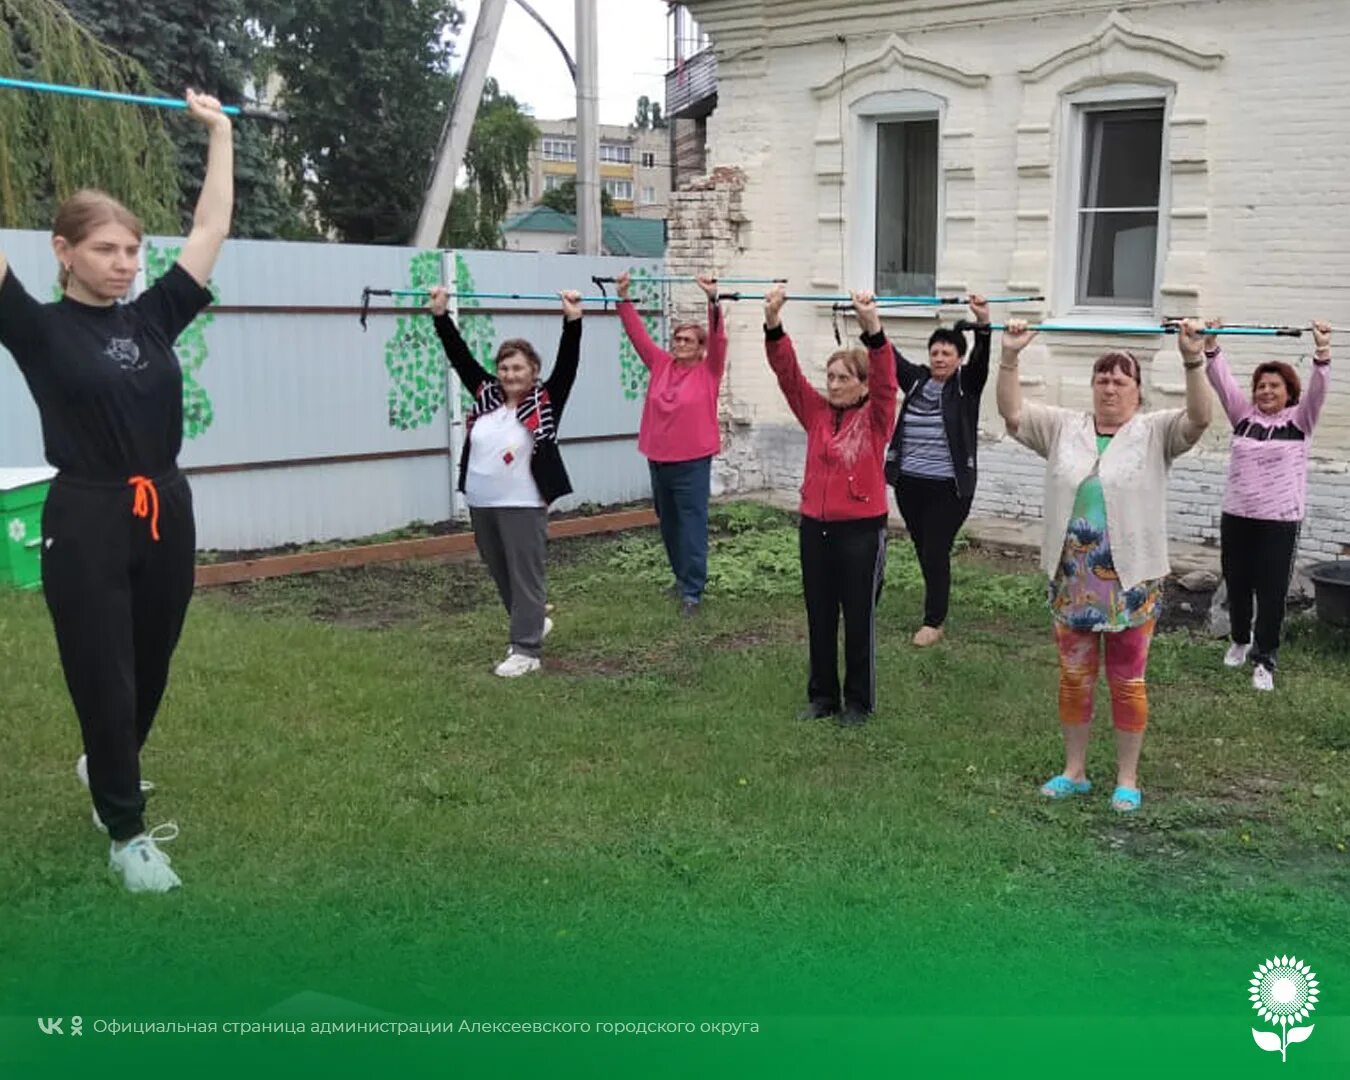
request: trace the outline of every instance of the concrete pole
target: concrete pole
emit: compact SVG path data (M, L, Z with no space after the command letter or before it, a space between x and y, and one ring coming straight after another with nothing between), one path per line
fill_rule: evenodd
M598 38L596 0L575 0L577 67L577 250L580 255L598 255L602 253L598 105Z
M454 102L441 135L434 172L427 190L412 243L419 248L437 248L444 228L456 182L466 151L507 0L483 0L462 70L459 75Z

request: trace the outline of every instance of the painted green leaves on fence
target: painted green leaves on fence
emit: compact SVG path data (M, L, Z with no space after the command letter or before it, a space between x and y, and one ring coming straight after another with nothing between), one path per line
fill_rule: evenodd
M197 439L210 427L214 419L213 405L205 388L198 380L198 374L208 358L205 330L215 319L211 312L202 312L178 338L175 346L183 376L183 433L186 439ZM144 249L147 286L153 284L172 266L181 252L181 247L159 247L147 240ZM219 289L212 283L207 283L215 304L219 302Z
M397 316L394 332L385 345L385 364L391 383L388 394L389 426L408 432L429 423L446 402L446 384L444 355L429 314L411 313ZM413 256L409 264L407 285L411 288L424 289L440 283L440 254L435 251L423 251ZM398 307L424 308L422 298L397 296L393 299Z
M626 335L621 335L620 354L620 377L624 395L627 400L639 400L645 395L649 377L648 372ZM663 308L660 285L650 280L652 273L648 268L630 269L632 290L630 295L639 309ZM642 317L648 333L654 341L660 341L660 321L658 315L644 313Z
M479 303L476 299L470 299L461 302L458 324L461 334L474 357L487 370L495 373L495 326L491 315L474 313L471 309ZM472 292L476 289L474 280L462 255L455 253L455 290L461 293ZM466 391L460 391L465 409L471 408L472 402Z

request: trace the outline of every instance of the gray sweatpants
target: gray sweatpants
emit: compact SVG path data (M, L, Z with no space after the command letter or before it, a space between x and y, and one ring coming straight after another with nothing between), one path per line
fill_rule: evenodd
M547 589L546 574L547 510L542 507L491 507L469 509L477 548L493 579L510 618L510 643L514 651L532 657L539 657L544 624Z

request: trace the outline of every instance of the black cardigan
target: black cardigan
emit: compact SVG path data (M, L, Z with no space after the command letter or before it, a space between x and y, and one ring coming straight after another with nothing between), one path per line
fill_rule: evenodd
M556 431L577 375L580 355L581 325L582 319L564 320L555 364L543 387L549 397ZM484 383L497 380L473 356L452 319L447 314L434 317L434 325L450 363L467 390L476 398ZM530 465L532 475L546 505L573 491L556 441L534 440ZM458 490L464 493L472 438L471 431L466 439L459 465Z
M956 494L961 498L973 497L977 480L976 460L980 399L989 374L991 334L986 330L975 332L975 343L968 360L942 386L941 403L945 431L954 469ZM909 361L893 346L898 380L904 400L886 457L886 479L894 486L899 480L905 417L914 393L932 376L928 365L918 365Z

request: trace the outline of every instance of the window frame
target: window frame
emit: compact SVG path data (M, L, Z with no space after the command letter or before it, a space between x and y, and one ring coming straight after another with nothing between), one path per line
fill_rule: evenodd
M1162 286L1169 240L1172 176L1169 158L1169 129L1173 103L1172 88L1160 84L1124 83L1081 91L1063 96L1063 130L1060 148L1061 167L1057 187L1059 210L1055 217L1053 296L1056 319L1072 321L1156 324L1162 308ZM1095 113L1132 110L1151 107L1161 109L1161 137L1156 239L1152 299L1149 305L1079 304L1077 298L1081 255L1081 227L1087 117Z
M944 170L943 141L948 103L940 96L919 90L882 91L868 95L852 106L852 167L845 179L845 206L853 209L850 223L841 222L839 227L847 229L850 274L848 281L867 283L876 290L877 177L879 128L882 124L932 120L937 121L937 205L935 211L935 282L942 280L942 260L945 244L946 182ZM834 208L824 208L828 214Z
M541 141L541 156L545 161L564 162L576 162L576 140L562 136L542 136ZM560 154L550 149L560 145L564 151Z

